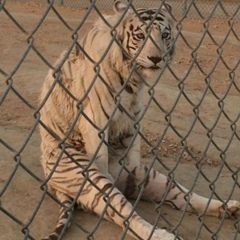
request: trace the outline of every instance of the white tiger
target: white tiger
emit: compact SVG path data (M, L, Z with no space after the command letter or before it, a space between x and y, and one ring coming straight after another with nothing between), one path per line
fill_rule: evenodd
M166 201L180 210L184 209L191 210L184 197L188 193L189 203L197 212L219 217L224 211L222 202L212 199L206 211L209 200L194 193L189 193L187 189L180 185L174 183L162 174L141 164L139 127L142 114L142 93L144 85L156 81L163 68L172 58L174 51L174 24L169 12L171 7L165 4L161 9L137 9L137 13L133 11L127 11L125 5L117 0L114 5L115 14L111 16L105 16L105 22L99 19L80 43L75 45L70 54L66 56L67 52L63 53L55 65L61 69L54 74L50 69L44 83L40 99L41 103L46 100L41 109L41 123L40 132L42 140L42 164L48 185L61 203L59 221L54 232L44 239L57 239L63 230L70 213L67 209L72 208L75 202L84 208L103 216L108 220L128 229L128 233L137 239L170 240L176 239L175 235L164 230L156 228L141 218L133 209L132 204L125 198L136 198L143 187L144 194L156 202ZM235 214L240 210L240 203L236 201L228 201L228 213Z

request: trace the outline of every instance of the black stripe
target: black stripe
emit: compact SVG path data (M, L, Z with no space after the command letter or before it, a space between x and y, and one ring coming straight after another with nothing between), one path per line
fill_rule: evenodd
M121 213L123 209L128 202L125 198L122 198L121 201L121 206L119 212Z
M126 84L125 89L128 93L132 94L133 92L133 91L132 87L128 84ZM116 71L116 73L117 73L120 80L121 85L123 86L125 83L123 78L120 73Z
M153 181L156 177L157 173L157 171L153 169Z
M72 65L70 61L68 59L68 66L70 75L70 79L73 80L72 67Z
M76 56L79 56L80 52L80 49L76 44L75 48L75 52Z
M131 40L130 42L131 39L130 38L131 34L129 32L125 32L127 33L127 46L126 46L129 52L130 52L131 49L135 49L134 50L136 49L132 47L130 45Z
M115 197L115 196L120 195L122 195L122 193L118 192L116 192L112 194L109 199L110 199L110 202L112 202Z
M144 188L145 187L148 185L150 177L150 175L149 173L146 177L144 184ZM147 168L149 167L144 166L144 170L145 174L146 175L149 169Z
M60 221L64 219L68 219L69 215L69 214L66 210L65 212L65 208L63 213L62 213Z
M64 227L64 224L60 224L62 225L56 227L55 232L58 236L60 235ZM51 238L51 240L54 239L59 239L57 238Z
M51 179L53 179L55 183L67 184L72 182L76 180L74 179L68 179L64 180L58 179L54 179L54 177ZM79 182L77 185L79 186ZM70 186L70 185L71 184L67 185Z
M107 193L105 192L113 186L113 184L112 183L107 183L102 189L101 188L102 192Z
M146 17L141 17L142 20L145 21L151 20L153 18L150 16L144 16Z
M128 84L125 86L125 90L130 94L133 94L133 90L131 86Z
M69 164L74 163L77 165L76 162L87 161L89 161L88 157L87 159L85 155L80 155L79 153L79 157L85 157L83 158L75 159L74 157L74 161L67 156L66 157L62 157L61 161L62 161L63 164ZM67 159L65 160L64 161L63 163L63 158L64 159Z
M58 122L54 121L56 122L50 122L53 124L54 128L55 128L59 131L61 131L59 132L63 135L65 135L65 133L61 127L60 127Z
M72 199L68 197L69 198L63 201L62 202L63 205L68 206L66 205L71 205L71 204L73 200ZM64 206L63 209L65 209Z
M71 172L73 170L77 169L80 167L76 165L72 167L65 168L62 170L57 170L58 168L54 171L56 172L62 173ZM60 167L61 169L61 166Z
M140 109L139 111L135 112L134 113L134 114L137 118L138 114L142 111Z
M124 80L120 73L116 71L116 73L118 76L120 80L121 85L123 86L124 84Z
M102 175L95 177L93 180L96 185L100 180L105 179L106 179L108 178ZM92 177L92 176L91 175L91 177Z
M100 199L107 190L113 186L113 185L112 183L109 183L105 184L103 188L96 194L94 198L91 207L92 205L92 209L94 212L95 207L99 205L98 204L100 200Z
M176 200L178 196L182 194L182 192L180 192L176 194L168 201Z
M140 16L143 14L152 15L156 14L156 11L158 10L154 9L138 9L137 11Z
M124 194L126 197L130 197L135 193L137 186L135 180L136 172L136 168L138 167L136 167L130 172L132 173L128 175L125 188ZM133 177L132 174L134 175Z
M43 239L43 240L47 239L48 240L58 240L58 236L60 236L56 233L52 233L52 234L48 236L48 237Z
M62 82L64 81L62 80L67 78L67 76L65 72L64 67L63 67L59 70L60 72L60 82L64 83Z

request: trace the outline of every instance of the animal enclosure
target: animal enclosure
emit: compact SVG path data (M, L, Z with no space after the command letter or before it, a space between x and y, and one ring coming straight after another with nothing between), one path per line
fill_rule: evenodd
M172 63L166 66L163 74L156 85L145 88L144 107L146 111L140 123L143 128L138 132L141 136L141 155L145 164L165 174L171 179L206 197L218 199L224 203L230 199L240 200L240 149L240 65L240 25L239 21L240 5L237 1L234 10L227 20L212 19L211 15L206 19L193 19L176 17L177 40L177 51ZM61 53L72 45L75 37L82 38L103 11L96 11L93 4L86 9L77 9L55 6L52 0L49 4L23 3L1 1L0 6L0 97L0 235L2 240L40 239L52 231L57 220L58 204L47 190L40 161L40 147L38 98L43 81L47 73ZM186 240L200 239L240 240L240 218L214 218L177 211L166 205L136 200L131 200L137 212L152 224L159 218L158 226L176 232ZM90 213L76 210L70 227L63 239L94 239L98 240L131 239L125 236L120 228ZM217 6L222 1L215 1Z

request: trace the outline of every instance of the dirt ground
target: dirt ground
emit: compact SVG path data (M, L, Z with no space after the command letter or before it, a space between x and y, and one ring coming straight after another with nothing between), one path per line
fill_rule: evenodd
M239 119L240 109L240 69L239 64L240 58L240 23L235 23L227 38L229 27L226 22L212 21L208 23L198 20L184 20L178 27L181 31L178 41L178 50L175 58L170 68L166 70L161 80L155 87L154 97L159 105L151 101L144 120L143 131L149 142L159 150L163 162L155 164L155 168L162 172L168 173L164 166L171 170L175 168L174 173L175 180L198 193L207 197L211 197L210 183L214 186L216 194L222 199L227 199L231 198L240 201L240 149L240 123ZM0 135L1 139L0 152L0 197L1 201L0 216L0 240L13 240L26 239L21 231L22 225L29 223L28 228L33 239L39 239L51 232L57 220L58 210L57 204L49 197L41 198L43 194L40 183L25 170L20 167L21 162L37 177L43 180L43 175L40 163L40 139L34 114L35 110L30 108L19 99L10 87L18 91L33 107L37 107L38 96L45 76L49 67L31 48L20 67L18 64L31 43L52 65L61 52L71 45L71 32L61 22L51 10L37 31L35 32L36 27L46 10L46 6L31 4L14 4L7 3L6 8L18 22L29 34L24 34L10 19L4 11L0 11L0 94L1 98L0 113ZM200 239L240 240L240 219L229 219L225 220L209 217L199 218L195 215L183 214L173 209L169 206L165 206L160 210L167 221L160 219L160 226L170 230L176 228L182 237L186 240ZM122 239L122 230L118 227L103 220L93 236L97 240L107 240ZM86 9L78 10L58 8L61 15L72 28L76 28L86 13ZM91 232L99 218L93 214L77 211L75 215L75 222ZM155 220L156 212L154 205L150 203L142 202L136 206L137 212L152 224ZM72 225L63 239L73 240L78 239L86 239L86 236L76 225ZM143 140L142 145L142 156L145 164L151 164L151 148ZM80 37L87 31L96 18L96 14L91 14L79 32ZM186 142L188 150L181 155L182 147ZM13 76L7 82L4 72ZM145 105L149 102L149 96L146 90ZM43 201L37 212L34 210ZM158 143L161 136L164 136L162 142ZM13 216L6 215L4 209ZM199 167L202 174L197 175ZM233 183L236 178L237 185ZM34 33L32 39L30 33ZM159 104L164 111L160 109Z

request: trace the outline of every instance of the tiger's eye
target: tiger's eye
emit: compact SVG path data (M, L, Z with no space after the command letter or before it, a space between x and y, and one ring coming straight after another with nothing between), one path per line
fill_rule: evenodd
M163 32L162 37L163 38L167 38L169 35L169 33L165 32Z
M146 36L142 33L138 33L137 35L136 33L136 37L139 39L144 39L145 37Z

